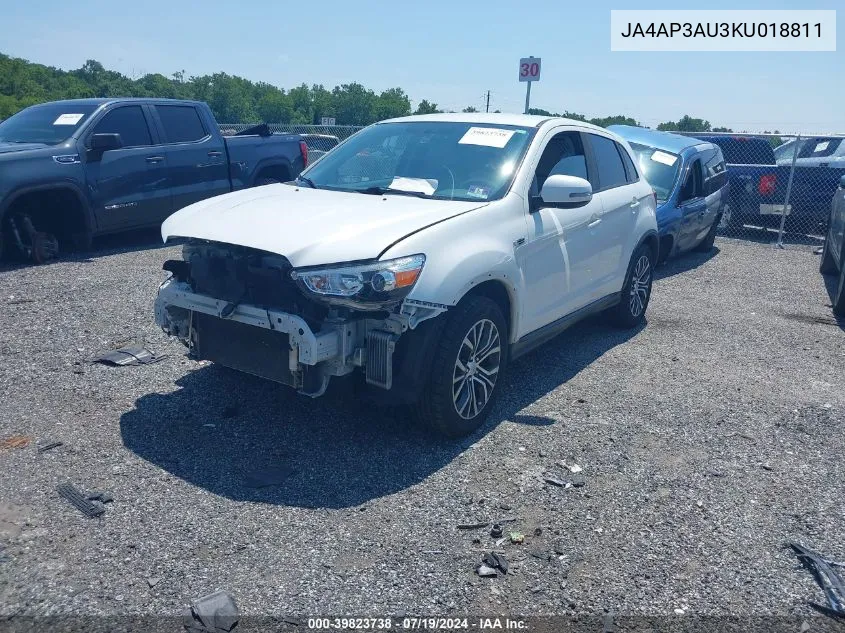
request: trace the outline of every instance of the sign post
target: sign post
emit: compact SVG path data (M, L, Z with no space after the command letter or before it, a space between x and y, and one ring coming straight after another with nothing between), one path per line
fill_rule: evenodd
M532 56L527 58L521 58L519 64L519 82L527 82L525 108L524 114L528 114L530 103L531 83L540 79L541 62L541 58L536 58Z

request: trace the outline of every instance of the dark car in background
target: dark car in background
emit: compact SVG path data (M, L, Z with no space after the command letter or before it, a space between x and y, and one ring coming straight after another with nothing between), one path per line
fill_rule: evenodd
M719 146L695 138L626 125L612 125L607 128L626 139L633 150L646 178L654 190L657 201L657 220L660 243L660 257L663 262L669 257L694 249L704 251L710 250L713 246L717 230L728 200L728 185L725 160Z
M833 197L820 267L820 273L827 275L836 275L837 279L833 286L832 307L834 314L840 317L845 317L845 174L840 179L839 185Z
M0 123L0 243L4 252L15 252L40 263L55 257L60 247L88 248L93 236L138 228L158 226L166 217L183 207L206 198L253 186L293 180L307 164L307 146L298 134L271 134L266 126L256 126L232 137L223 137L208 105L202 102L160 99L120 99L67 100L31 106Z

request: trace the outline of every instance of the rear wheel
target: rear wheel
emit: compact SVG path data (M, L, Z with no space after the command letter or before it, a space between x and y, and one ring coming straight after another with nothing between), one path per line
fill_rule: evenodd
M693 249L699 252L708 252L713 249L717 232L721 222L721 215L720 217L715 218L706 237Z
M820 273L826 275L837 273L837 267L830 248L831 242L831 231L829 227L824 242L820 265ZM831 226L833 218L833 212L831 209L831 214L828 223L828 227ZM845 269L845 261L842 264L843 269Z
M645 319L645 314L651 294L653 277L654 259L654 253L648 244L642 244L636 250L632 256L620 296L620 302L607 312L615 325L622 328L633 328L643 323Z
M479 428L486 418L500 389L499 385L507 362L508 342L506 321L498 304L485 297L468 297L448 313L448 319L435 351L430 375L420 403L420 414L424 421L435 430L448 437L459 437L467 435Z
M832 303L833 313L839 317L845 317L845 265L842 265L839 274L839 278L834 295Z

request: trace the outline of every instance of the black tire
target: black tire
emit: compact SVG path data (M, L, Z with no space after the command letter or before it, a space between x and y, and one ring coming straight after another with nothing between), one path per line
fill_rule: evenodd
M651 295L654 265L654 252L648 244L641 244L633 254L627 271L624 284L620 294L620 303L608 310L608 315L613 324L621 328L627 329L637 327L644 322L646 312Z
M693 249L698 252L710 252L714 247L715 240L719 224L721 220L721 215L718 215L711 226L706 237Z
M44 264L56 258L59 252L59 243L57 238L53 234L44 232L38 232L32 237L31 252L31 258L34 263L40 265Z
M840 269L838 281L832 302L832 312L838 317L845 318L845 262Z
M826 275L835 274L837 271L836 263L830 250L831 234L830 228L832 224L833 216L833 209L831 209L831 213L828 222L828 229L826 233L819 269L821 274ZM843 269L845 269L845 262L843 262Z
M485 297L468 297L447 313L447 321L436 347L428 380L419 403L418 414L422 421L442 435L453 438L466 436L481 427L498 395L508 359L508 332L505 318L497 303ZM476 352L463 343L474 335L481 337L483 354L488 354L480 361L473 360ZM464 370L468 372L461 383L455 382ZM486 387L492 379L492 385L487 392ZM479 407L486 390L487 397ZM498 337L498 346L494 340L493 336ZM485 352L485 345L491 345Z

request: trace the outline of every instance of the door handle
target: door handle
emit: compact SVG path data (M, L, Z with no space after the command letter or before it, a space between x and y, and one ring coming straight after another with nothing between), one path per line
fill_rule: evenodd
M150 156L145 158L146 162L154 164L154 163L158 163L163 161L165 157L161 156Z
M208 156L211 157L218 157L222 156L222 152L220 151L213 150L208 152Z
M588 228L593 228L598 225L601 221L601 218L594 218L587 224Z
M635 196L632 201L630 205L631 208L633 209L637 208L640 204L640 202Z

